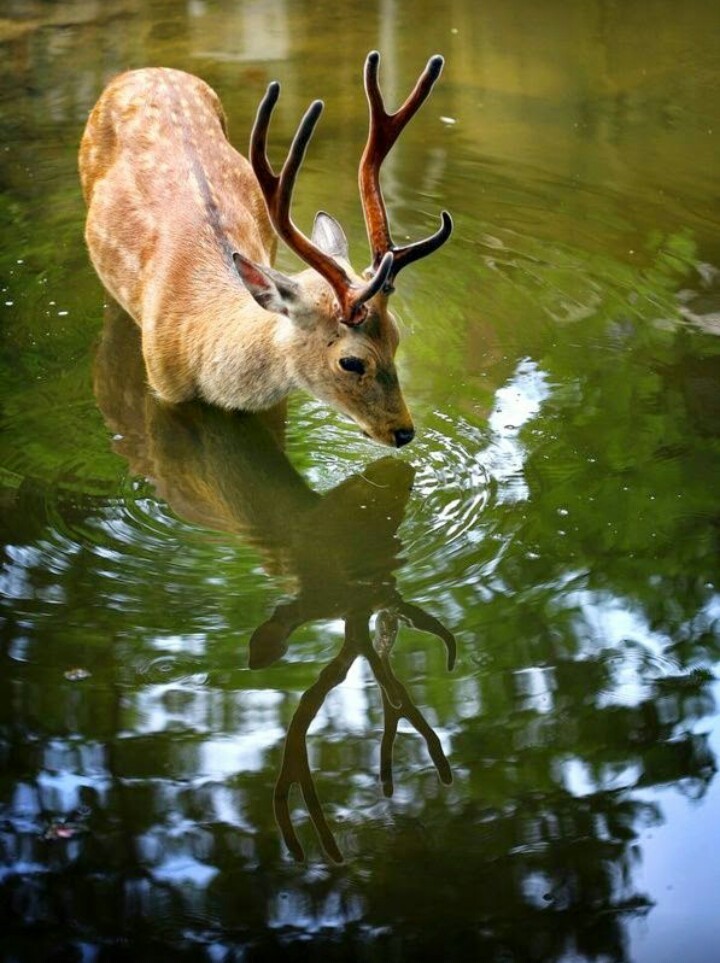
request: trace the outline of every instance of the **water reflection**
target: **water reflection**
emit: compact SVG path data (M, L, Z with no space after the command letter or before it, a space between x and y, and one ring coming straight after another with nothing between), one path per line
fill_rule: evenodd
M281 770L275 787L274 804L276 818L288 847L297 860L304 859L304 852L293 826L288 803L288 795L293 784L298 784L325 852L336 862L342 861L342 855L324 816L308 761L306 740L308 729L330 691L344 680L352 664L360 655L367 659L381 692L384 722L380 754L380 776L386 797L393 795L392 755L399 722L406 718L423 738L441 781L448 785L452 780L450 767L437 734L413 701L406 688L395 675L390 664L390 653L398 632L398 616L402 615L415 625L437 634L447 645L449 662L454 658L455 639L431 616L414 606L400 602L392 608L379 610L375 633L375 646L371 641L368 624L368 610L345 617L345 641L339 653L330 661L317 680L303 695L289 726Z
M443 783L451 782L450 768L438 737L392 669L390 658L401 622L438 637L445 646L449 670L455 665L456 638L431 614L400 596L394 574L400 563L398 531L411 492L414 470L401 459L385 456L321 495L308 487L281 450L286 416L284 405L262 416L232 414L198 403L170 407L156 399L147 388L137 326L115 304L108 307L94 370L95 395L119 450L135 472L147 476L177 514L206 527L239 535L261 555L264 567L293 586L292 596L278 603L271 616L255 629L249 640L249 664L251 669L266 669L285 655L291 635L307 623L340 619L344 624L344 645L302 697L288 728L283 761L273 797L276 817L287 846L298 860L305 856L292 823L288 800L291 787L297 782L327 855L339 862L343 858L323 814L308 761L306 741L308 729L331 690L341 683L358 656L366 659L381 692L384 722L380 756L380 776L386 796L393 793L392 751L400 719L406 719L422 736Z
M391 745L400 715L420 732L443 783L451 776L441 743L388 663L399 617L440 635L452 659L452 639L438 623L404 600L397 586L400 546L396 532L405 512L414 469L397 459L382 459L321 495L311 490L280 451L284 419L240 418L195 405L167 409L146 394L134 327L122 316L109 316L96 368L95 391L116 443L134 471L147 474L175 510L199 525L235 533L253 544L267 570L287 586L287 595L250 635L250 659L258 674L287 654L292 633L323 619L343 620L344 642L287 717L285 750L273 788L260 782L241 804L231 782L238 765L228 762L222 733L206 730L201 751L176 739L171 752L153 744L140 711L134 746L114 747L109 764L87 752L96 792L119 792L108 772L121 773L132 802L127 824L139 865L152 881L140 886L130 872L123 885L128 907L136 904L156 922L193 915L200 921L194 933L226 934L238 918L219 895L235 880L261 862L276 881L264 907L245 897L268 922L296 938L327 925L346 929L359 921L377 933L401 919L406 958L432 942L437 916L456 922L449 938L459 960L475 952L497 960L512 950L519 958L562 959L569 953L627 959L626 922L649 911L653 902L641 885L643 833L664 821L660 803L637 793L671 783L696 798L706 793L717 765L706 735L692 725L714 711L708 673L683 671L660 636L651 651L652 628L614 594L600 591L570 556L557 555L548 570L559 523L536 535L536 557L528 557L517 502L533 501L538 518L543 498L557 499L557 487L540 484L536 468L521 491L512 479L538 452L518 445L517 426L551 396L545 380L533 365L522 365L497 397L490 418L498 464L493 468L506 495L497 498L493 518L506 526L506 549L493 552L493 580L484 586L460 581L455 591L477 632L472 654L476 664L452 690L454 791L434 799L426 779L418 796L404 792L403 816L388 826L372 818L357 819L356 872L348 877L289 881L252 838L274 793L275 813L288 848L298 858L303 852L287 794L298 783L322 846L333 861L342 857L335 829L339 812L352 822L354 807L374 805L367 775L375 763L366 751L348 756L330 739L321 755L320 772L329 752L338 785L345 757L352 760L350 802L337 784L329 788L333 818L328 819L313 780L307 746L308 731L335 687L361 659L368 661L382 695L381 777L386 792L392 791ZM71 856L88 844L76 789L53 804L68 814L52 840ZM278 691L243 699L249 728L277 743ZM159 685L161 723L179 726L202 696L190 688ZM403 866L433 865L433 878L456 882L429 893L426 874L406 874ZM699 636L687 640L686 666L699 662L706 642ZM471 909L457 904L458 888L474 894ZM621 571L597 562L596 580ZM137 811L146 804L154 815L145 829ZM81 766L64 754L57 757L66 769ZM228 826L237 840L231 844L222 833ZM365 713L358 730L367 742ZM320 529L335 536L317 543Z

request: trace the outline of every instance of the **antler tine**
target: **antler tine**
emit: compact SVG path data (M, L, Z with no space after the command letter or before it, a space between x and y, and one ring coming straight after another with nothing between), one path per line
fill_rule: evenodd
M270 218L278 234L298 256L324 277L333 288L340 306L340 320L351 327L361 323L366 317L365 303L387 284L393 264L392 251L379 261L376 272L365 286L355 286L339 263L319 248L296 227L290 213L293 189L310 140L324 107L321 100L313 101L299 125L279 175L275 174L268 160L266 146L270 119L280 94L280 84L271 82L259 106L250 141L250 160L265 199Z
M266 148L269 123L280 93L280 83L271 82L259 107L251 135L250 160L261 187L272 223L278 233L303 260L322 274L332 286L343 305L350 280L337 262L314 245L296 226L292 220L290 210L293 188L309 142L323 109L323 101L315 100L307 110L298 128L279 176L273 171L268 159Z
M392 241L385 204L379 180L380 167L402 131L428 97L443 68L444 60L440 55L433 56L428 62L409 96L395 113L389 114L385 107L378 80L380 56L376 50L367 56L364 76L370 116L368 139L360 162L359 183L366 226L373 259L373 269L377 268L386 252L391 251L394 255L393 268L385 288L387 294L393 290L393 281L398 272L408 264L434 252L450 237L454 225L448 211L442 211L440 228L430 237L403 247L396 247Z
M279 178L274 173L268 159L266 150L267 134L272 113L279 97L280 89L280 84L275 81L270 83L264 96L258 107L256 118L251 133L249 155L254 172L260 184L263 193L266 198L273 195L279 182Z

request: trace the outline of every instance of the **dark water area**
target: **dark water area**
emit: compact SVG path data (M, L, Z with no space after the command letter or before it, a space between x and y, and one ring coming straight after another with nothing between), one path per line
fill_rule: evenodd
M719 653L720 649L720 7L715 3L447 3L314 4L290 1L4 2L0 20L0 960L72 960L616 961L710 963L720 957ZM400 103L431 54L447 58L438 88L383 167L383 186L397 240L428 235L444 207L455 217L455 233L445 248L401 274L394 297L403 332L397 362L419 433L399 454L373 446L346 419L305 395L291 397L287 417L227 414L196 402L171 408L148 393L136 328L103 291L85 252L76 149L88 114L107 81L122 69L161 64L195 72L218 90L234 142L243 152L258 101L271 79L283 83L271 141L279 159L309 101L327 102L295 190L294 217L308 231L315 210L327 209L344 224L357 267L368 257L355 176L366 133L362 62L372 48L382 51L382 86L390 104ZM278 266L293 271L294 258L281 249Z

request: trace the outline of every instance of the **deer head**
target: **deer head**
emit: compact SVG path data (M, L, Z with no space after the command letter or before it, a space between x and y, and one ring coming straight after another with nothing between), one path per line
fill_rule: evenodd
M288 343L298 380L314 395L334 405L355 420L367 435L382 443L401 447L412 440L415 430L401 391L394 361L399 339L398 326L387 304L398 273L404 266L433 252L449 238L453 227L450 215L443 210L439 229L432 236L407 246L393 244L379 178L380 166L403 129L427 98L444 65L442 56L431 58L410 95L394 114L386 112L378 83L379 53L371 52L365 65L365 88L370 110L370 129L359 170L359 186L373 264L359 277L350 264L347 238L338 222L322 211L316 217L311 237L307 238L292 221L290 210L293 187L310 139L323 109L322 101L313 102L301 122L279 175L274 172L267 158L266 145L270 119L280 93L279 83L271 83L261 103L251 135L250 157L274 230L311 269L291 278L235 252L234 263L248 291L262 308L289 319Z

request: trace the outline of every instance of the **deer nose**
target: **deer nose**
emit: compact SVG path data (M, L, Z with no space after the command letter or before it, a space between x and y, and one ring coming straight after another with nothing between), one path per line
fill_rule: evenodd
M395 430L394 435L396 447L400 448L412 441L415 435L415 431L413 427L403 428Z

